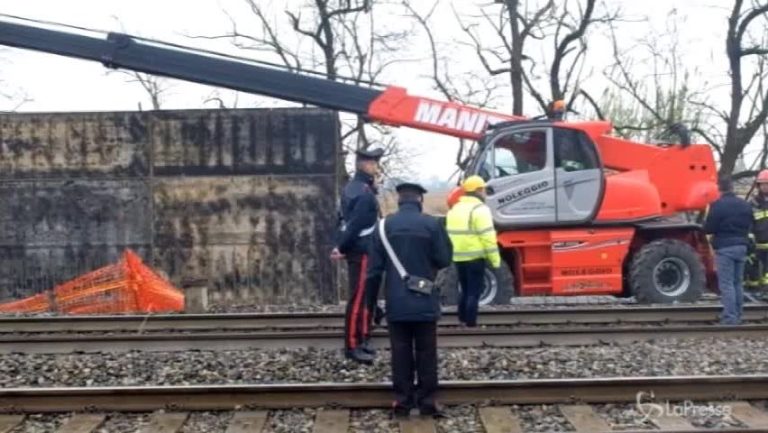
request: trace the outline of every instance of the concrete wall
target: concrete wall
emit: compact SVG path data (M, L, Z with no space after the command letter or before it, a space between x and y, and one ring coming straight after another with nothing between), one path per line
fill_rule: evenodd
M150 264L167 273L176 285L187 279L209 279L211 301L231 303L252 302L336 302L334 269L326 258L335 222L338 122L334 112L314 109L195 110L150 112L5 114L0 117L0 297L15 298L32 294L117 259L124 248L133 248Z

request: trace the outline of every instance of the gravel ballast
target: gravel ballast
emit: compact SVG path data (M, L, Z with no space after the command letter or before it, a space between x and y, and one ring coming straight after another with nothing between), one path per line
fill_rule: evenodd
M524 432L574 432L574 428L562 413L557 405L504 406L518 420ZM632 430L657 431L651 421L645 419L635 406L630 404L591 405L596 413L611 426L613 431ZM478 406L471 405L445 406L443 418L435 421L437 433L486 433L479 415ZM268 413L264 431L275 432L313 432L317 415L326 408L314 409L273 410ZM383 409L350 410L348 433L400 433L398 421L392 419L388 411ZM225 433L236 412L231 411L190 413L180 430L181 433ZM130 414L110 413L103 425L96 429L97 433L134 433L145 429L157 413L140 413ZM733 417L693 410L689 407L688 411L681 416L693 425L716 430L721 429L746 427ZM51 432L66 423L70 415L29 414L24 422L12 432ZM674 401L669 404L679 412L686 402ZM712 406L715 402L692 402L698 407ZM751 402L758 408L763 406L758 402Z
M203 351L175 352L133 352L117 354L14 354L0 355L0 387L39 386L97 386L259 383L365 382L388 382L390 377L390 353L382 348L373 366L364 366L345 359L341 350L292 349L283 350ZM537 348L476 348L439 350L439 372L441 380L505 380L546 378L693 375L768 374L768 340L741 338L724 339L706 338L699 339L665 340L622 346L617 345Z

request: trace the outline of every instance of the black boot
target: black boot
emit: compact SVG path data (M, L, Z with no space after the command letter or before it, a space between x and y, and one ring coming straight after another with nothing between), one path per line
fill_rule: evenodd
M396 419L401 420L409 417L410 415L411 409L407 407L399 405L394 405L392 409L392 411L391 415L393 419Z
M364 352L373 356L377 355L376 354L376 349L372 347L372 345L370 341L370 339L366 339L360 346Z
M364 351L362 347L358 347L353 350L346 350L345 354L347 358L363 364L370 365L374 363L375 356L371 354Z
M423 405L419 407L420 415L425 416L430 416L434 418L446 418L445 413L436 405Z

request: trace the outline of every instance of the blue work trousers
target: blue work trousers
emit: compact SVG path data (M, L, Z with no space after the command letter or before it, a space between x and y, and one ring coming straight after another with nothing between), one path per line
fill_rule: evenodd
M485 281L484 277L486 262L484 259L478 259L465 262L456 262L457 269L461 291L458 306L458 315L460 321L470 327L476 326L480 296L484 289L484 285Z
M715 250L716 268L719 289L723 306L723 310L720 321L722 324L731 325L740 324L743 310L743 276L747 253L747 246L729 246Z

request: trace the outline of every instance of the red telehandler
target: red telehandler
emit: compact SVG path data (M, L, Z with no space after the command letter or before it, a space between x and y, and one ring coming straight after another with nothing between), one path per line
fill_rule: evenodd
M463 176L478 174L488 182L488 199L499 234L499 244L505 264L499 272L488 272L484 303L504 303L514 296L551 295L603 295L634 296L639 303L667 303L695 301L708 286L715 289L711 249L699 224L679 216L702 211L717 197L715 160L708 144L691 144L684 127L677 128L681 144L651 145L611 136L612 126L608 121L567 122L554 110L541 118L528 119L411 95L401 87L374 88L348 84L284 70L241 59L111 32L103 38L0 20L0 44L99 62L110 68L122 68L309 104L362 116L368 121L397 126L404 126L480 141ZM456 282L451 270L441 276L445 292Z

